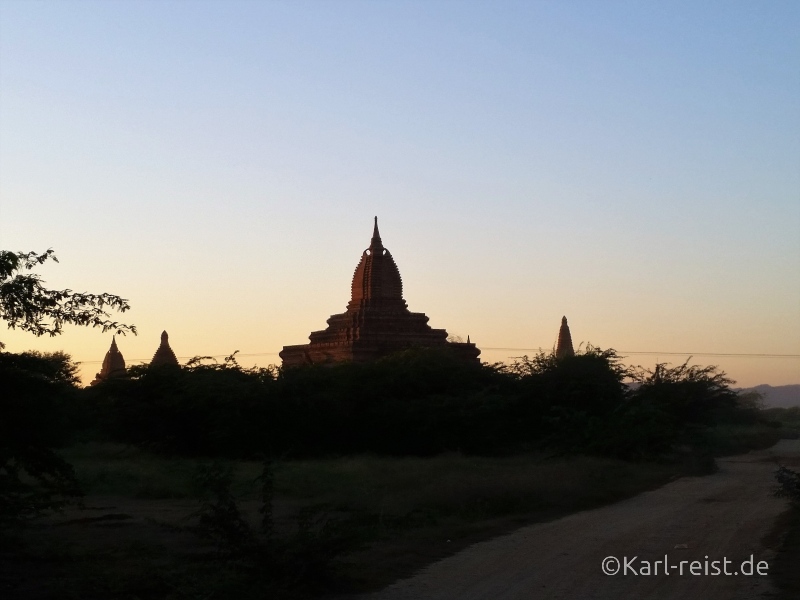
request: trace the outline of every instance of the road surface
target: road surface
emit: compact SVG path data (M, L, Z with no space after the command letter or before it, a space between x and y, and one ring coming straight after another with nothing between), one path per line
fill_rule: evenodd
M501 537L474 545L376 593L362 596L362 600L516 600L525 599L606 600L643 599L722 600L768 597L772 588L768 567L775 551L764 543L777 518L787 507L787 501L772 496L776 460L797 466L800 455L800 440L783 440L771 449L717 460L721 470L712 476L683 478L651 491L612 505L567 516L556 521L529 526ZM619 574L605 575L600 565L607 556L621 561ZM752 556L755 575L741 574L742 562ZM693 575L691 561L701 561L693 570L700 575ZM606 566L613 569L617 563L610 558ZM664 557L671 572L664 575ZM755 569L764 561L761 565L762 577Z

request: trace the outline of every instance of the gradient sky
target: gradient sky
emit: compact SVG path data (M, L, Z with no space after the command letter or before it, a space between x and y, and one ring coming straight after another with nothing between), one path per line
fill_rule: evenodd
M800 2L505 1L123 2L1 0L0 5L0 248L17 251L55 249L61 262L39 269L49 287L120 294L132 303L123 320L137 325L140 336L117 340L128 363L151 358L164 328L178 357L243 353L243 364L276 364L281 346L302 343L348 302L350 281L378 214L383 241L399 265L409 308L429 315L431 325L476 342L489 362L553 347L562 315L568 316L574 341L620 350L631 364L680 363L692 352L695 364L717 364L742 385L800 383ZM0 330L8 350L65 350L84 363L84 376L91 380L110 343L111 335L70 326L58 339ZM705 355L793 355L778 357Z

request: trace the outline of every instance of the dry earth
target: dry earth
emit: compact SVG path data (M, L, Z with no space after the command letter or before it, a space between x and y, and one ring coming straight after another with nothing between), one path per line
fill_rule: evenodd
M679 479L661 488L606 507L574 514L556 521L529 526L502 537L474 545L378 592L359 597L363 600L511 600L536 598L601 600L642 599L730 600L768 597L774 590L769 576L721 575L690 575L686 562L683 576L677 571L681 561L730 559L729 572L739 571L741 562L753 555L756 562L773 560L778 539L769 535L778 516L787 508L786 501L771 496L777 460L786 465L800 465L800 440L784 440L770 449L718 460L720 471L712 476ZM664 576L662 564L657 575L604 575L600 565L605 557L638 557L633 564L638 572L642 560L663 560L666 554L672 572Z

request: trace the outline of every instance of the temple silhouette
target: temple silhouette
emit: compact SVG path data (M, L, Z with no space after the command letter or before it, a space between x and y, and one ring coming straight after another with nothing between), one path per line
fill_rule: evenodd
M95 379L89 384L93 386L112 378L125 376L127 371L125 361L122 354L119 350L114 336L112 336L112 342L110 348L104 358L100 372L96 374ZM161 335L161 341L150 363L151 366L161 366L165 365L180 366L176 356L169 344L167 331L163 331Z
M166 365L179 366L179 363L175 354L169 345L167 332L163 331L161 335L161 342L150 363L150 366L162 366Z
M343 313L333 315L327 320L328 328L310 333L308 344L284 346L279 354L285 367L315 364L326 364L349 361L366 362L397 352L413 348L447 348L465 361L477 363L481 351L467 337L467 342L450 342L446 330L430 328L426 314L410 312L403 297L402 279L392 255L382 244L376 216L370 246L365 249L355 270L351 285L351 299ZM102 368L90 385L126 374L126 364L113 336L112 343L102 363ZM151 361L150 366L180 366L176 356L170 346L167 331L162 331L160 344ZM569 326L565 315L561 322L555 353L559 359L575 355Z
M363 252L354 274L351 286L351 299L344 313L332 315L327 321L328 326L325 330L312 332L308 344L285 346L279 354L285 366L341 362L346 361L367 362L392 353L416 347L448 348L464 360L477 363L480 350L470 342L448 342L447 330L431 328L428 324L429 318L423 313L410 312L402 294L402 279L392 255L382 244L376 217L370 246Z
M555 354L556 358L562 358L575 355L571 335L566 316L563 316L559 332Z
M92 386L96 385L103 381L116 377L124 376L126 372L126 365L123 356L118 348L115 340L115 336L112 336L112 343L104 358L100 372L96 374L95 379L89 384Z

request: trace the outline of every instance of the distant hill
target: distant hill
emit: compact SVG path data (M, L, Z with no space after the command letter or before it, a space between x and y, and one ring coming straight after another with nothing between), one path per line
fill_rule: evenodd
M800 406L800 384L787 385L781 386L771 386L766 384L762 384L751 388L742 388L737 391L746 392L754 391L760 393L764 399L764 403L767 408L779 407L784 408L795 406Z

